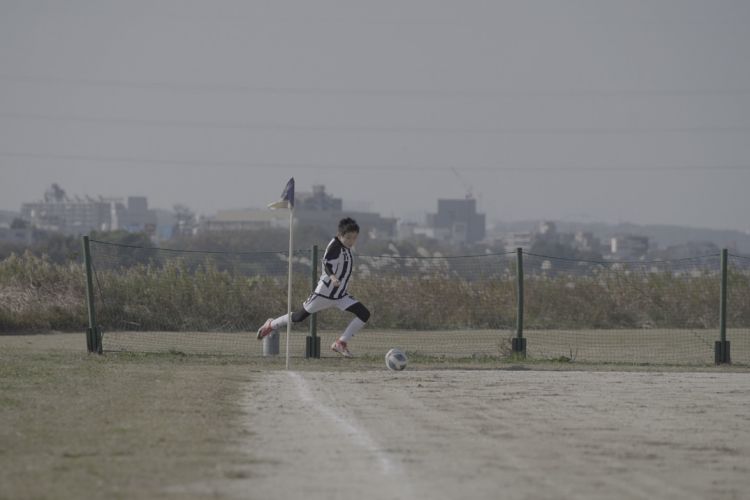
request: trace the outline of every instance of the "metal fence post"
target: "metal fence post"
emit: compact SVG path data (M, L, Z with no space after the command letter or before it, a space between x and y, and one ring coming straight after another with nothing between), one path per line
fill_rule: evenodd
M309 330L309 334L306 339L306 349L305 358L320 358L320 339L317 335L317 313L312 313L310 317ZM318 246L314 244L312 248L311 283L312 291L314 291L316 287L318 279L318 270L317 266L318 260Z
M720 296L719 324L720 334L720 340L715 342L715 364L731 364L730 347L730 343L726 338L727 297L728 265L728 249L722 249L721 256L721 273Z
M512 352L519 357L526 358L526 340L523 336L524 304L524 292L523 253L523 249L518 247L516 253L517 296L517 301L516 336L512 340Z
M88 314L88 321L89 325L86 336L87 348L88 352L102 353L102 348L100 331L96 322L96 316L94 298L93 276L89 237L83 235L82 240L85 270L86 274L86 298Z

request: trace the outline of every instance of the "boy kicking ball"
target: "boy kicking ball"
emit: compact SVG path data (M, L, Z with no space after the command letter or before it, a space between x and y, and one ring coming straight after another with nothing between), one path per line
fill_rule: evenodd
M347 289L353 269L353 258L351 249L354 245L359 234L359 227L355 220L347 217L339 221L337 236L330 241L323 256L323 271L314 291L303 304L303 309L295 312L291 315L293 324L304 320L311 314L333 307L353 313L355 316L338 339L331 345L331 349L345 357L353 357L348 348L348 344L351 339L366 323L370 316L369 310L355 298L347 293ZM288 323L288 315L284 314L275 319L269 318L258 330L257 339L260 340L273 333Z

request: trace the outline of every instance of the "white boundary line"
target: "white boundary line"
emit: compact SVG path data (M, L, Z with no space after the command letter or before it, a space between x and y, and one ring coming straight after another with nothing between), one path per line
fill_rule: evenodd
M321 414L331 419L347 433L352 436L352 442L358 444L375 455L379 463L384 474L398 474L401 472L399 467L378 444L370 435L367 431L359 427L355 423L340 415L332 409L315 399L312 395L306 382L303 377L296 372L290 371L289 374L296 386L300 399L305 402L311 405Z

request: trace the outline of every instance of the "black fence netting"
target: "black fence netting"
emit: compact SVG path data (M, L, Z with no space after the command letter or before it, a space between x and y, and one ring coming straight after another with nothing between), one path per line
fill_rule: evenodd
M714 342L718 337L720 280L720 255L666 261L600 262L561 259L528 253L524 258L525 284L525 332L529 355L537 358L634 363L672 363L679 364L710 363L714 361Z
M91 249L97 319L103 334L103 350L168 351L212 353L217 352L260 354L263 350L255 338L255 330L268 318L285 314L287 309L288 254L283 252L249 253L191 252L117 245L91 240ZM507 354L515 313L515 274L508 254L478 256L440 257L358 256L349 291L372 311L371 320L351 345L360 353L381 353L387 347L399 346L415 355L438 356L499 356ZM313 288L312 250L293 253L293 310L297 310ZM317 314L318 331L323 345L333 342L353 316L332 308ZM290 349L296 355L303 355L308 321L294 326ZM282 352L286 338L281 335Z
M360 350L364 347L371 353L383 353L390 347L398 346L411 354L435 357L501 357L510 355L511 338L516 316L516 286L513 253L454 257L419 257L363 256L358 258L351 292L372 311L370 323L354 341L353 348ZM350 318L332 311L324 311L323 316L330 319L329 325L334 328L334 336L324 337L325 343L332 341Z
M90 244L97 316L102 333L103 350L161 351L235 353L249 352L253 346L249 332L254 330L268 311L286 311L286 299L288 259L285 254L273 252L257 253L240 253L177 251L157 248L132 247L91 240ZM309 254L294 255L297 269L309 263ZM296 271L297 282L293 289L303 294L303 274Z
M750 364L750 256L734 254L729 254L727 270L727 338L730 342L732 363Z
M719 337L719 313L721 270L721 254L676 260L624 262L572 260L527 253L523 255L523 331L527 358L566 361L678 364L713 364L715 342ZM262 355L262 347L254 333L264 321L287 313L288 254L284 252L256 252L240 253L181 251L110 244L92 240L90 244L97 317L105 351L166 351ZM404 349L413 357L464 358L504 358L512 355L511 338L517 335L519 292L517 253L457 256L355 256L356 265L348 291L371 310L370 322L350 343L356 354L380 355L392 346ZM728 303L727 332L733 363L750 363L750 257L730 255L728 265ZM312 249L293 253L293 310L297 310L313 288L321 264L313 261ZM315 315L323 353L354 316L332 308ZM304 356L310 319L293 326L289 347L291 355ZM280 333L281 353L285 350L286 335Z

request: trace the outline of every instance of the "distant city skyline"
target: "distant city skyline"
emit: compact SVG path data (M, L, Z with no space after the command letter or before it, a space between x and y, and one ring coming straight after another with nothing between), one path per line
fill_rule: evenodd
M644 3L625 0L504 0L496 2L433 0L238 2L131 1L42 3L0 0L0 209L18 211L22 203L39 199L55 181L73 195L146 196L151 207L169 209L179 202L206 216L224 208L263 207L278 197L287 179L294 176L301 191L320 183L336 196L380 214L418 221L436 208L438 199L461 199L470 191L488 222L537 219L665 224L750 231L750 30L750 3L725 0L664 0Z
M561 216L541 217L524 217L513 219L501 217L492 217L481 209L479 200L477 200L477 212L487 215L487 227L491 228L494 224L521 222L546 221L591 224L605 224L614 226L621 224L632 224L642 226L674 226L691 227L699 229L709 229L739 231L750 235L750 231L739 228L676 223L642 222L627 220L611 221L590 217L586 214L569 214ZM149 209L172 211L174 206L179 205L185 206L194 212L197 217L212 217L222 211L241 210L254 210L263 211L270 210L266 206L247 204L242 206L238 205L219 206L215 209L210 211L200 211L197 206L183 201L162 205L153 203L150 197L146 196ZM57 184L64 189L66 195L72 199L76 197L83 199L87 197L98 199L100 196L105 199L118 199L125 202L131 197L145 196L140 193L128 193L121 195L114 195L110 193L80 193L72 192L63 185ZM435 197L433 206L427 208L423 211L416 210L409 213L400 213L394 212L399 220L403 222L416 222L421 224L425 223L429 214L436 212L439 199ZM342 199L344 211L377 213L386 216L391 214L381 212L373 208L373 202ZM21 203L37 202L44 199L44 193L53 183L49 183L40 195ZM4 208L0 207L0 211L20 213L20 205L16 208ZM309 189L302 186L297 187L298 192L312 192L312 184ZM340 198L337 193L329 191L326 186L327 194ZM459 196L452 198L446 197L440 199L461 199L466 198Z

